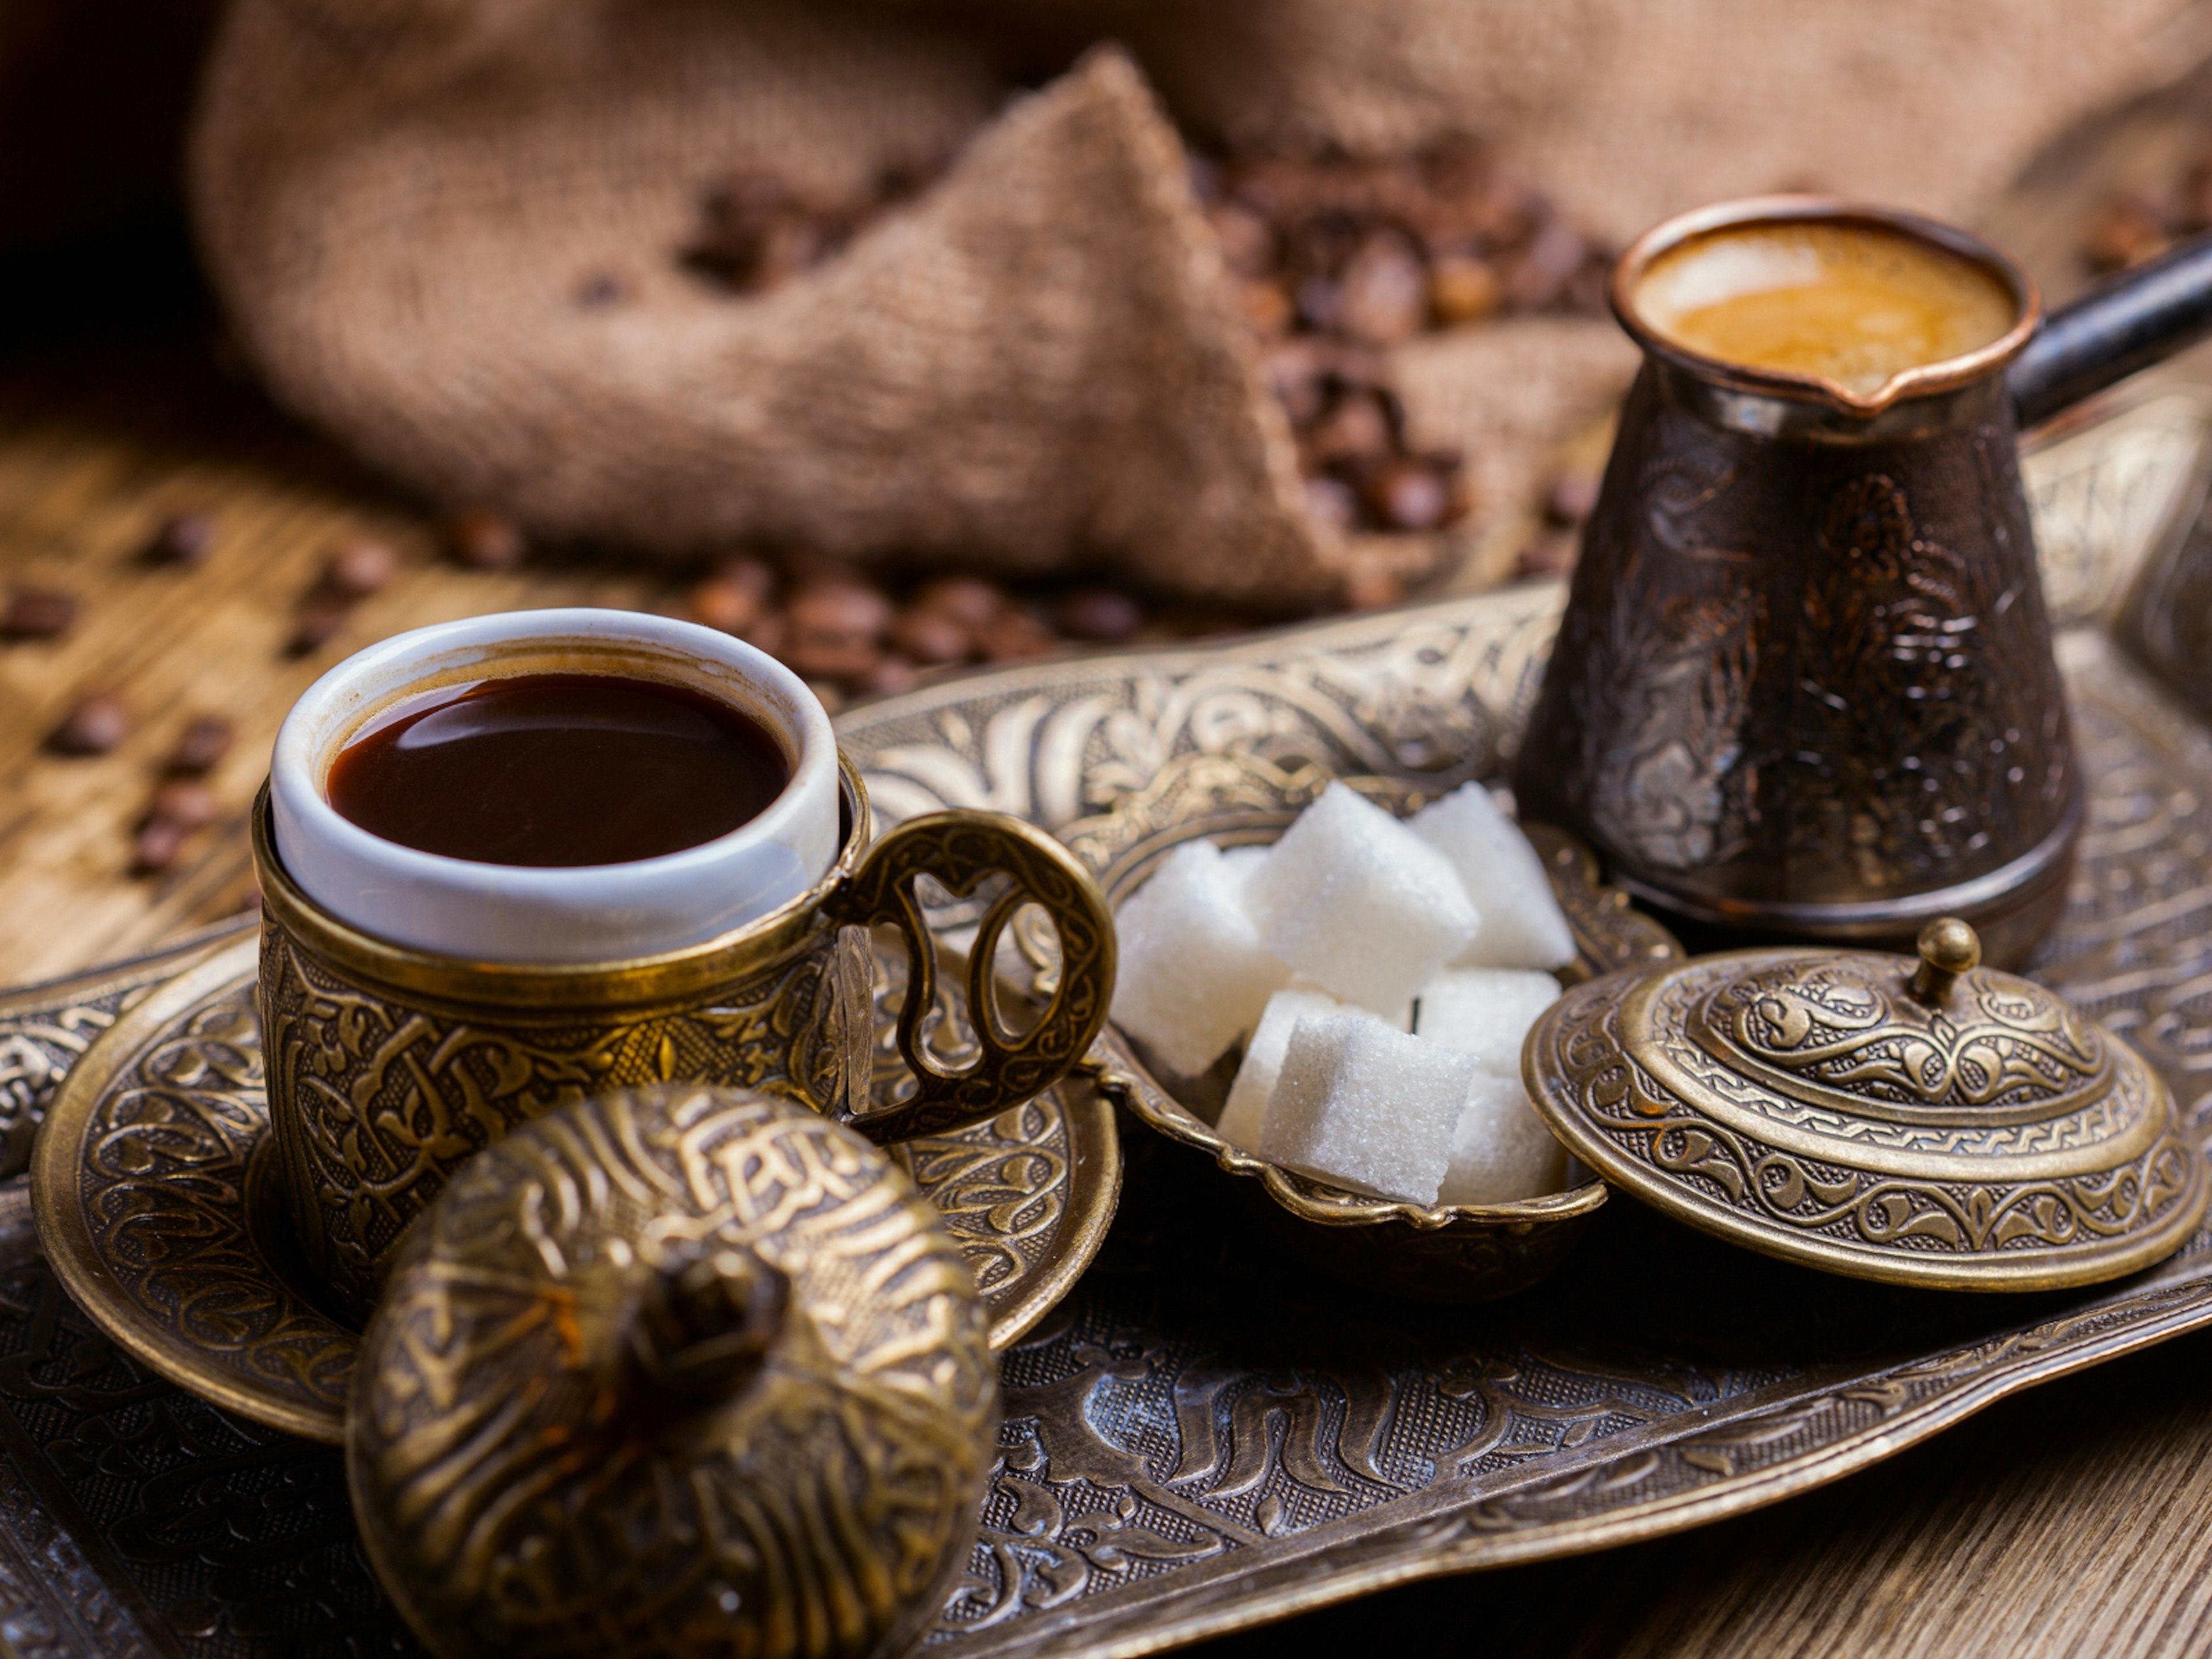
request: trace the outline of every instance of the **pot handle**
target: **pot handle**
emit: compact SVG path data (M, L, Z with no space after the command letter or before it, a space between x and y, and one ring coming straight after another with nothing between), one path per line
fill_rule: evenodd
M1116 954L1113 915L1091 874L1050 834L1005 813L959 809L916 817L895 828L873 845L826 907L831 920L848 925L896 924L905 936L911 970L897 1025L897 1046L920 1085L913 1097L897 1105L841 1120L878 1145L957 1130L1024 1102L1059 1081L1082 1060L1105 1023L1115 984ZM937 954L914 884L925 873L963 897L994 872L1005 872L1012 882L982 918L968 959L968 1012L982 1053L962 1072L948 1072L927 1052L920 1025L935 1001ZM1052 918L1060 942L1060 981L1046 1008L1025 1033L1012 1032L999 1011L994 961L1000 934L1018 910L1029 902L1038 903Z
M2021 428L2034 426L2085 398L2212 333L2212 231L2179 244L2145 265L2115 276L2047 319L2010 368L2006 381Z

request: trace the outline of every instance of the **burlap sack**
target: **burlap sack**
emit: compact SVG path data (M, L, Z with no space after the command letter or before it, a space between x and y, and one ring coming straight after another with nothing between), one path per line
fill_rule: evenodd
M2212 4L2193 0L1052 0L1126 36L1179 117L1244 144L1334 143L1360 153L1385 154L1470 130L1492 142L1565 207L1583 229L1619 245L1662 216L1709 201L1787 188L1830 189L1971 222L2034 152L2087 112L2184 72L2212 49Z
M976 47L884 12L737 0L239 0L216 47L191 163L205 257L246 345L283 398L433 498L502 507L538 532L673 552L764 540L852 556L932 556L1019 573L1095 560L1152 587L1290 610L1323 600L1340 586L1343 544L1306 516L1289 429L1219 278L1219 256L1191 197L1181 146L1126 56L1102 49L1049 88L1005 109ZM949 173L825 264L757 298L715 293L676 263L708 185L737 167L774 171L832 198L860 190L881 168L951 151L969 141ZM624 298L586 306L578 295L611 278Z

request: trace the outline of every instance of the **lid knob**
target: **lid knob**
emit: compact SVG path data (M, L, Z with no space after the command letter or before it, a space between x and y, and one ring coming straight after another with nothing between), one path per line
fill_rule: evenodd
M1977 932L1961 918L1942 916L1924 926L1917 939L1921 963L1909 987L1913 998L1924 1004L1934 1005L1945 1001L1956 978L1978 965L1982 949Z

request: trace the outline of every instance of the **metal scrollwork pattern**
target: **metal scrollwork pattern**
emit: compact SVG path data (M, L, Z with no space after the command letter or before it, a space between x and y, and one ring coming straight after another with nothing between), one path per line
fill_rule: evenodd
M468 1164L409 1241L363 1340L362 1396L349 1419L348 1464L363 1534L381 1578L441 1653L576 1653L580 1638L621 1651L862 1655L897 1651L942 1597L980 1492L1000 1401L983 1311L969 1273L924 1200L877 1150L814 1112L769 1097L684 1085L601 1096L514 1131ZM694 1354L716 1364L740 1335L750 1345L739 1370L708 1389L654 1369ZM719 1300L653 1323L651 1298L704 1270Z
M554 1016L444 1005L419 993L386 994L347 983L272 916L264 927L259 987L277 1146L287 1164L293 1218L308 1271L357 1313L373 1304L380 1257L463 1162L510 1129L562 1104L602 1091L678 1077L780 1091L824 1112L838 1109L866 1034L847 1032L848 984L865 985L865 936L858 929L818 928L797 949L677 1007Z

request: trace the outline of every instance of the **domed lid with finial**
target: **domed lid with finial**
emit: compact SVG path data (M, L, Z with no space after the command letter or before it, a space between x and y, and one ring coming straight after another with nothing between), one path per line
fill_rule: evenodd
M1522 1060L1530 1096L1560 1140L1608 1181L1682 1220L1768 1254L1856 1277L1954 1288L2027 1291L2091 1282L2137 1269L2169 1254L2192 1233L2206 1206L2205 1160L2182 1133L2170 1091L2134 1052L2045 987L1979 964L1979 941L1966 922L1945 917L1922 930L1917 959L1867 951L1778 947L1703 957L1650 974L1616 974L1570 990L1530 1032Z
M362 1536L379 1576L416 1632L443 1659L562 1655L610 1659L714 1653L783 1653L852 1659L902 1652L936 1615L971 1546L999 1419L997 1372L972 1274L933 1209L882 1152L848 1129L791 1103L744 1090L665 1085L580 1102L510 1133L468 1164L404 1242L363 1341L346 1431L349 1476Z

